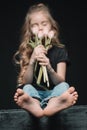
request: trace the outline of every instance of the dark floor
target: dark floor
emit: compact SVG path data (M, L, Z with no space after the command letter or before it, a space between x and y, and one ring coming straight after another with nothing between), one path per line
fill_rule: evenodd
M34 117L30 114L24 110L20 109L2 110L0 110L0 130L87 130L87 105L77 105L75 106L74 106L68 109L64 110L49 118L47 117L45 117L38 119Z

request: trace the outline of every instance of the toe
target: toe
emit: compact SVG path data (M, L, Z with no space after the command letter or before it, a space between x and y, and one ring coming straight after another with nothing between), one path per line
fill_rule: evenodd
M68 91L71 95L75 90L75 88L74 87L70 87L68 90Z
M21 89L17 89L18 96L19 95L23 95L24 93L25 92Z

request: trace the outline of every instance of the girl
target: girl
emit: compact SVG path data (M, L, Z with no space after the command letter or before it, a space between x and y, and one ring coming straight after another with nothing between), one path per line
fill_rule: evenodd
M51 116L58 112L71 106L75 104L77 100L78 96L77 92L76 92L74 87L69 87L69 86L65 81L67 62L68 64L68 57L67 52L64 45L60 43L59 36L59 27L55 20L53 19L48 7L41 3L40 4L34 5L30 8L25 18L25 21L22 30L21 45L20 43L19 50L15 53L14 57L17 64L18 62L20 66L20 72L18 76L18 87L16 92L14 96L14 101L22 108L33 114L34 116L38 117L47 116ZM38 85L37 81L38 79L38 74L40 71L40 67L42 66L45 68L43 73L47 72L46 73L46 82L44 81L44 77L43 75L40 81ZM48 39L50 46L49 45L47 49L45 46L45 43ZM39 40L36 41L35 36L39 37ZM30 46L29 41L31 41L31 45ZM53 34L51 35L49 37L49 34ZM40 42L41 44L38 43ZM35 47L32 46L34 45Z

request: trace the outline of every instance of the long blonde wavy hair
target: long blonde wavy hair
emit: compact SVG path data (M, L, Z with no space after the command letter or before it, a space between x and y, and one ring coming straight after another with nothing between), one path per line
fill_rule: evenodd
M40 11L44 11L42 12L46 13L47 16L50 22L51 22L52 28L55 32L54 40L54 44L55 42L57 46L62 47L63 47L63 44L60 43L59 36L59 26L58 24L53 18L48 7L49 6L47 6L42 3L38 4L37 4L30 7L26 15L24 23L22 27L21 36L20 44L18 49L14 55L13 57L16 64L19 64L20 70L18 75L17 82L18 86L22 85L23 83L23 77L29 63L30 58L33 51L31 47L30 47L28 43L30 38L31 38L30 23L30 19L31 21L30 16L34 13L38 13Z

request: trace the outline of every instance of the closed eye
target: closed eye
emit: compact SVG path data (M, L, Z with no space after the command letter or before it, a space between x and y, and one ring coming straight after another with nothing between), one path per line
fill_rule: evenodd
M48 22L46 21L42 22L43 27L44 26L47 26Z

